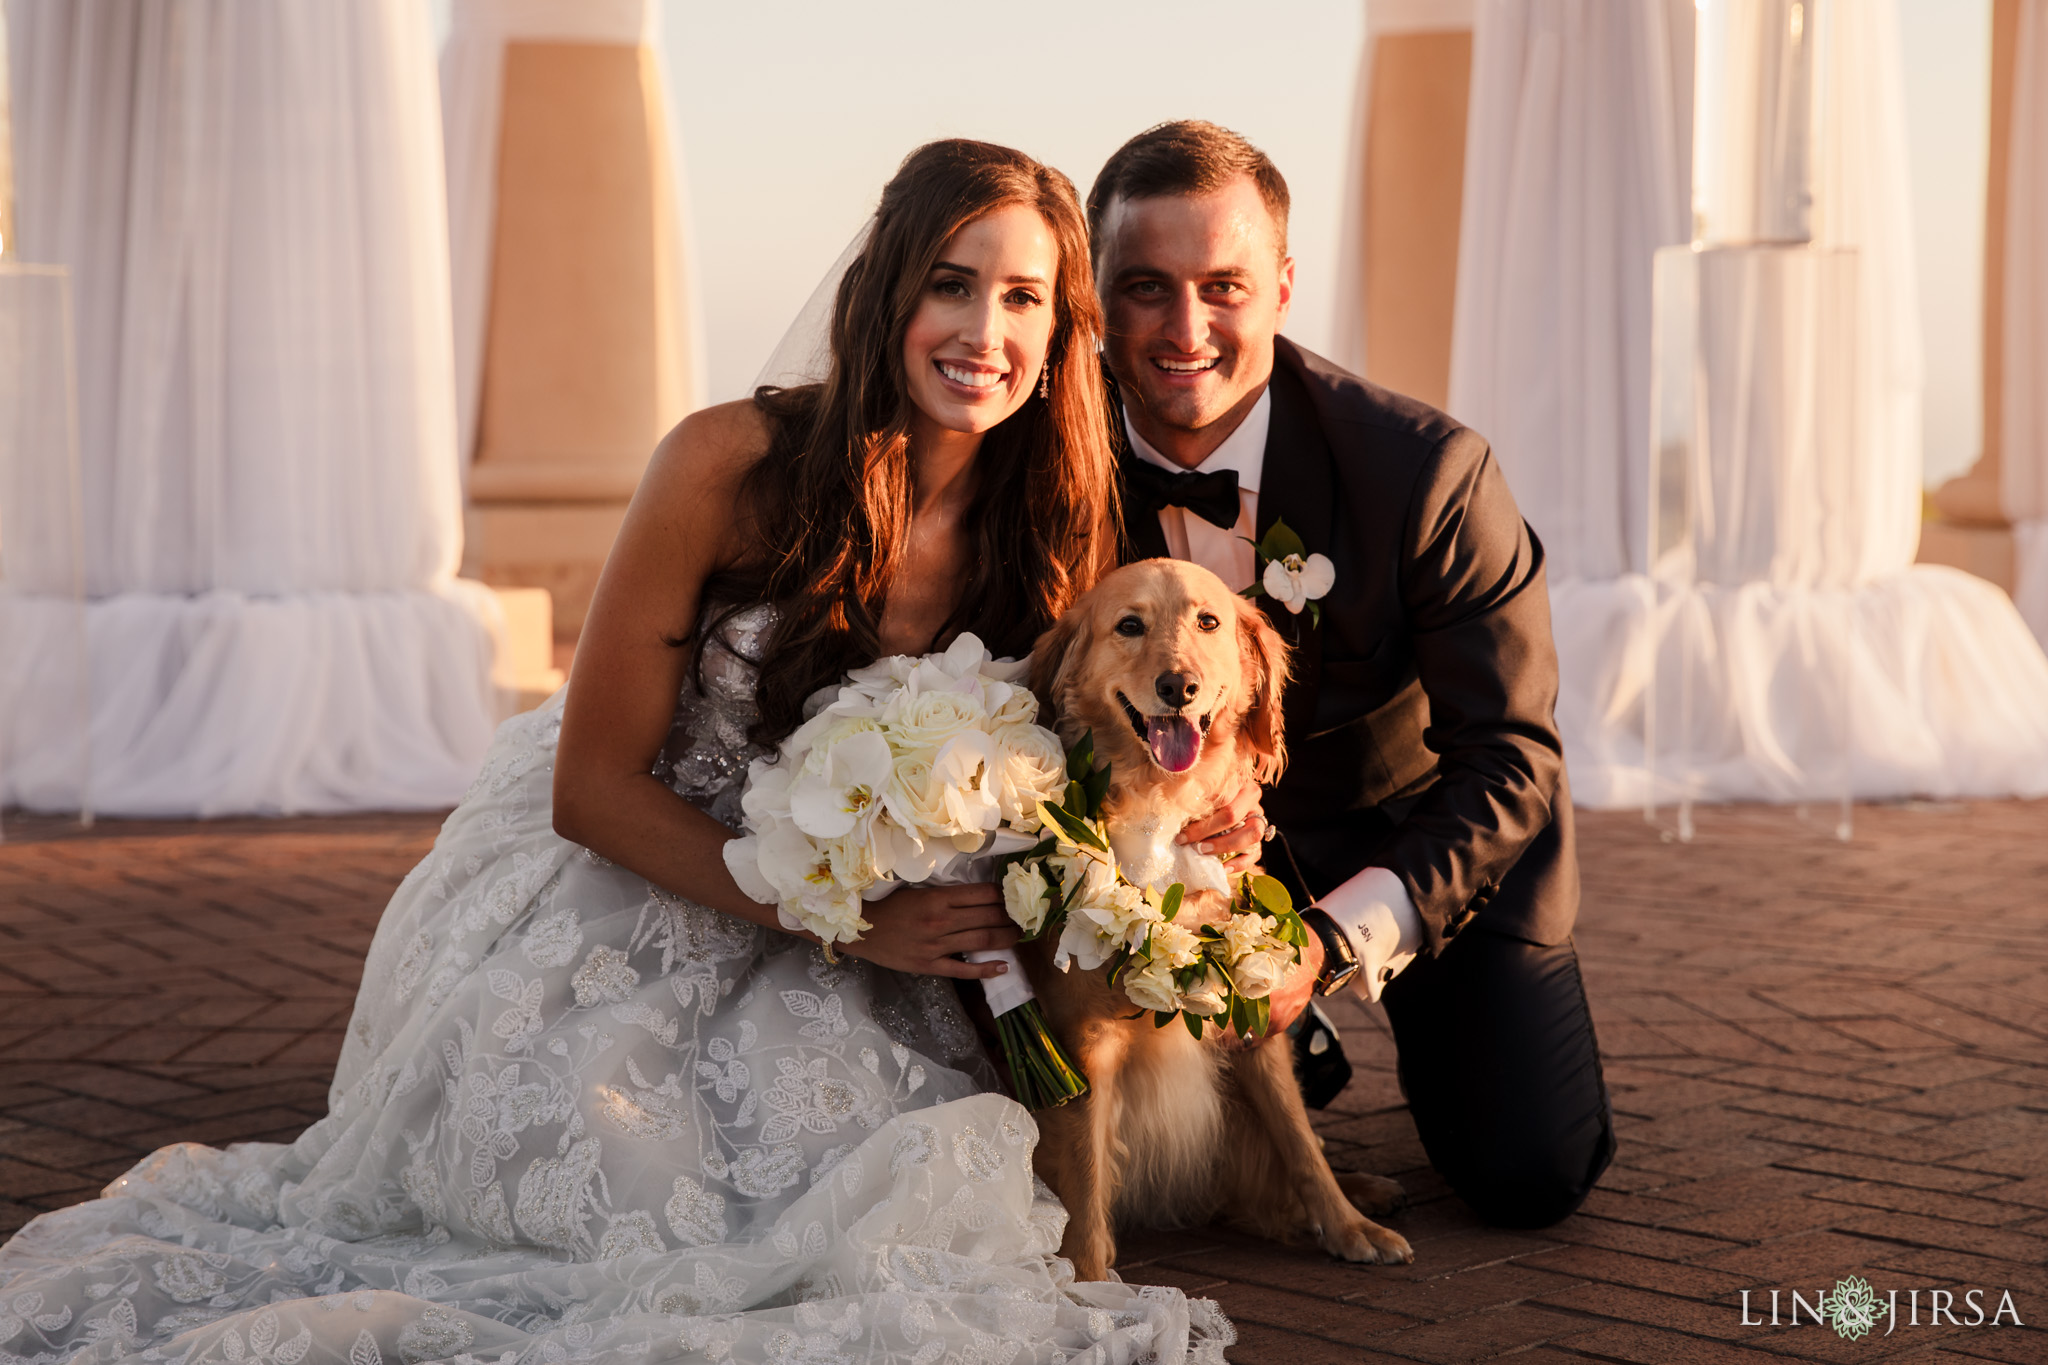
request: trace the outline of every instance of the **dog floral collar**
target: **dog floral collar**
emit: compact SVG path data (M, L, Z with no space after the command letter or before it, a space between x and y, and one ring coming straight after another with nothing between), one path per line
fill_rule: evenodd
M1267 595L1297 617L1306 607L1312 627L1320 623L1319 599L1326 595L1335 582L1333 561L1321 553L1310 553L1298 535L1281 520L1276 520L1262 540L1253 543L1261 569L1260 579L1241 593L1250 600Z

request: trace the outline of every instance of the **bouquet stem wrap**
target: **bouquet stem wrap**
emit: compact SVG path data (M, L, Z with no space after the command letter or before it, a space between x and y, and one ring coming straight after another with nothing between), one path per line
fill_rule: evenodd
M1089 1084L1051 1032L1016 952L1009 949L975 951L964 955L969 962L1007 962L1008 972L982 981L1018 1101L1033 1110L1058 1106L1085 1093Z

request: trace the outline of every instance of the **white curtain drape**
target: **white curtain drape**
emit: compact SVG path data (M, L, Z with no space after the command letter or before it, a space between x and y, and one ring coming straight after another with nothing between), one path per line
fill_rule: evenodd
M1816 31L1822 134L1816 146L1816 241L1858 251L1858 436L1848 494L1826 519L1784 520L1774 534L1810 537L1812 544L1775 544L1752 578L1700 583L1663 608L1648 576L1651 287L1655 249L1689 238L1691 4L1606 5L1593 0L1479 0L1449 407L1490 438L1524 512L1547 546L1561 677L1558 711L1578 800L1598 807L1640 803L1649 792L1643 702L1653 669L1692 659L1695 733L1720 746L1691 764L1701 799L1803 799L1838 795L1842 772L1855 795L2048 793L2048 662L1998 590L1954 571L1913 567L1919 504L1919 358L1895 12L1889 0L1825 3ZM1837 717L1817 727L1815 697L1847 678L1853 703L1845 741ZM1764 564L1804 563L1799 582L1776 582Z
M2003 509L2016 526L2017 581L2014 600L2037 637L2048 644L2048 4L2030 3L2019 6L2007 175L2007 211L2005 235L2000 490Z
M1479 0L1475 29L1449 405L1453 414L1489 437L1526 516L1545 539L1551 580L1608 579L1644 566L1652 266L1655 249L1689 239L1691 0L1615 5L1596 0Z
M440 58L454 321L458 447L464 464L474 457L483 371L496 207L497 161L505 46L514 41L590 42L648 46L656 55L656 70L665 72L659 41L659 0L453 0L448 38ZM684 376L685 408L696 408L703 387L695 370L701 362L686 244L681 238L685 218L680 201L664 219L678 236L669 244L670 258L681 264L665 305L691 371ZM680 167L655 180L660 189L681 196ZM664 120L669 117L664 75L659 99Z
M459 797L490 739L493 604L484 590L454 580L460 539L441 144L427 15L406 0L155 0L9 0L20 253L68 267L75 283L85 583L93 681L90 788L70 766L39 754L35 734L13 733L0 803L156 815L447 805ZM0 596L8 651L40 650L35 604ZM37 710L17 697L0 726Z

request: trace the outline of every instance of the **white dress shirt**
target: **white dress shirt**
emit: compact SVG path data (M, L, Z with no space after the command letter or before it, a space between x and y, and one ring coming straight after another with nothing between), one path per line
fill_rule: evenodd
M1227 468L1237 472L1240 510L1237 524L1228 531L1181 507L1164 507L1157 513L1170 555L1207 567L1236 591L1253 584L1258 568L1252 541L1256 540L1257 502L1271 417L1270 386L1239 424L1193 472L1204 474ZM1317 902L1348 937L1361 967L1353 988L1371 1000L1377 1000L1383 987L1412 961L1424 942L1420 917L1400 879L1386 868L1367 867ZM1157 451L1138 434L1125 413L1126 433L1134 456L1170 471L1189 472Z

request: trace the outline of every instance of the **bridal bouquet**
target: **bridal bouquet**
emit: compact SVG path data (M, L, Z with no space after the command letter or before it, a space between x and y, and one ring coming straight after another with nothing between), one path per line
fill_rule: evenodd
M1226 920L1190 926L1179 919L1187 888L1176 882L1161 889L1134 885L1119 869L1100 809L1110 784L1109 768L1095 766L1091 738L1085 735L1067 755L1065 789L1058 800L1044 799L1037 812L1048 836L1030 848L1004 857L1003 886L1006 910L1028 940L1057 935L1054 963L1060 970L1109 968L1111 984L1121 984L1127 998L1162 1028L1178 1016L1198 1040L1206 1018L1221 1018L1240 1036L1263 1036L1269 1020L1269 997L1306 945L1307 933L1283 884L1262 874L1237 877Z
M886 657L811 698L806 722L782 742L776 756L753 762L741 800L747 834L725 845L725 862L743 892L775 906L784 927L816 934L828 951L871 928L861 909L906 883L945 883L987 879L999 857L1041 844L1042 807L1067 788L1068 757L1054 733L1036 724L1037 702L1023 682L1026 664L994 661L979 639L964 633L942 654ZM1061 1103L1086 1090L1085 1080L1053 1039L1013 952L974 954L976 960L1006 959L1009 972L983 981L1022 1103L1035 1108Z

